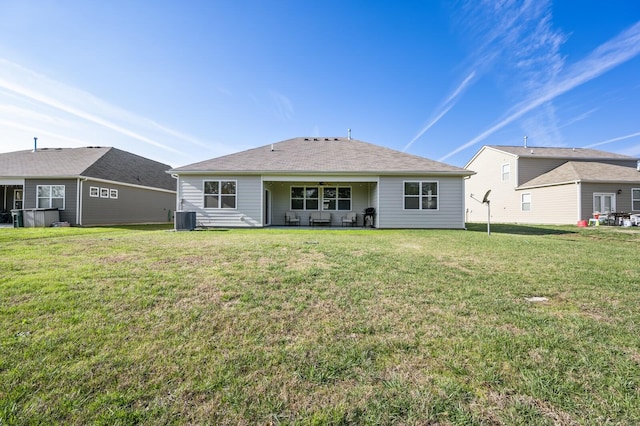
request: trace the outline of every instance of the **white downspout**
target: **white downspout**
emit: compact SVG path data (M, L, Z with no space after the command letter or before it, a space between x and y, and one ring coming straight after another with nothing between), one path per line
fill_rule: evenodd
M577 201L578 199L577 206L577 221L583 220L581 216L582 212L582 204L581 183L579 180L577 183L576 181L577 191Z
M82 217L83 199L82 195L83 189L83 182L87 180L86 178L78 178L77 190L76 213L76 225L82 226Z

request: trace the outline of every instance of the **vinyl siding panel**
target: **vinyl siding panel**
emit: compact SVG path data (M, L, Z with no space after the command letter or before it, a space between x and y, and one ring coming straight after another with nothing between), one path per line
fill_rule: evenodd
M190 175L180 177L178 184L178 202L177 209L184 211L196 211L196 226L209 227L263 227L263 195L262 184L260 176L226 176ZM236 181L236 209L204 209L204 184L205 180L229 180Z
M59 213L60 221L67 222L76 226L76 220L77 188L77 179L26 179L25 182L23 196L24 197L23 206L26 209L30 209L37 208L37 185L65 185L65 193L64 210L60 210Z
M582 206L581 213L581 218L585 220L592 217L594 204L593 201L593 193L608 193L615 194L615 210L619 212L632 212L632 198L631 189L640 187L640 185L634 184L616 184L594 183L583 183L581 186ZM621 194L616 194L619 189L621 190Z
M491 190L490 196L492 217L501 222L511 222L514 211L514 203L519 210L519 196L514 192L517 185L516 178L518 172L516 159L513 155L491 149L484 149L466 168L477 173L465 180L465 196L466 220L470 222L487 222L487 206L480 203L486 191ZM510 174L508 180L502 180L502 167L505 163L510 165Z
M579 187L575 184L567 184L533 189L529 190L517 191L518 199L518 211L513 216L514 221L521 223L544 224L576 224L579 219L578 214L578 195ZM521 211L521 195L525 193L531 193L531 211Z
M82 226L99 225L155 223L165 223L172 221L175 202L175 193L129 186L113 183L99 182L88 180L82 183ZM105 198L100 196L100 189L117 191L117 198L110 197ZM98 188L99 196L94 198L90 196L91 187Z
M380 177L378 198L377 227L382 228L450 228L464 229L464 183L462 177L433 177L429 176L413 177ZM405 181L423 181L438 182L439 186L438 210L404 210L404 185Z

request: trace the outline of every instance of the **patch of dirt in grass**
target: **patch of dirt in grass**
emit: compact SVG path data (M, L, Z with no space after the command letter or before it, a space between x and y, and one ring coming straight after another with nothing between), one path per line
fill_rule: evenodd
M101 258L96 259L96 263L104 265L118 264L124 262L129 262L136 259L138 256L135 254L114 254L114 255L99 257Z
M220 303L222 293L218 287L209 283L200 283L191 289L191 291L182 298L176 302L176 307L181 309L186 308L190 308L194 306L203 306L216 305Z
M628 352L630 360L640 365L640 351L639 353L637 349L629 349Z
M306 270L313 267L323 269L328 269L332 266L326 261L326 254L319 252L300 252L289 258L286 267L291 270L300 271Z
M522 335L526 334L526 331L512 324L504 324L502 325L497 327L497 329L516 335Z
M532 397L527 395L521 395L517 394L513 395L505 394L491 391L486 394L486 401L476 401L471 404L474 411L479 412L482 418L487 420L493 424L505 424L505 420L501 413L510 409L516 411L518 406L524 406L536 411L553 422L553 424L564 425L579 425L578 421L574 420L572 416L549 403Z

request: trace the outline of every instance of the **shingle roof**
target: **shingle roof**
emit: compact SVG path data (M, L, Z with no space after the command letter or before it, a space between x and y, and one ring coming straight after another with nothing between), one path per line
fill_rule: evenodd
M601 159L618 159L633 160L637 158L624 155L598 150L586 148L569 148L547 147L532 147L514 146L486 145L488 147L522 157L573 159L583 160L588 159L594 160Z
M34 152L29 150L6 153L0 154L0 177L15 178L45 178L68 177L85 177L102 179L125 183L171 190L176 190L176 180L166 173L170 166L124 151L110 147L84 147L82 148L41 148Z
M443 163L357 140L337 137L300 137L188 165L170 170L177 173L194 172L286 173L388 173L423 173L444 174L466 176L474 173L467 170Z
M569 161L554 169L531 180L521 185L519 189L558 184L578 181L582 182L615 183L635 183L640 184L640 172L636 168L591 161Z

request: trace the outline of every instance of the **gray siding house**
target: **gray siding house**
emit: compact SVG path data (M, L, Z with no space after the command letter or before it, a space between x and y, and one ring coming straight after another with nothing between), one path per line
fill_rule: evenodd
M0 207L5 221L11 209L39 210L58 209L60 221L79 226L121 224L154 223L172 222L172 211L175 205L176 183L166 172L170 166L111 147L84 147L80 148L42 148L32 151L28 150L0 154Z
M302 225L310 224L309 219L318 212L330 213L329 226L340 226L349 212L356 213L356 225L363 226L363 211L367 208L375 208L374 226L381 228L464 228L464 178L474 173L464 169L349 138L335 137L300 137L173 169L169 171L178 181L176 210L196 212L196 225L203 227L263 227L271 225L285 225L286 212L294 212Z
M574 224L592 217L594 213L624 212L631 213L640 211L640 175L637 158L593 149L502 146L482 146L464 168L477 172L466 181L467 219L470 223L487 221L487 207L475 202L490 189L491 217L493 221L506 223L547 224Z

